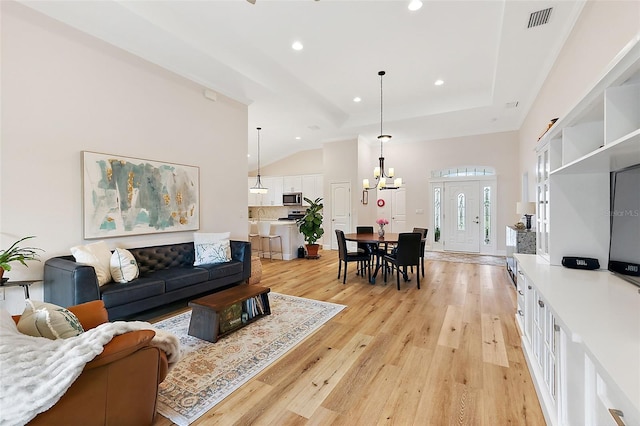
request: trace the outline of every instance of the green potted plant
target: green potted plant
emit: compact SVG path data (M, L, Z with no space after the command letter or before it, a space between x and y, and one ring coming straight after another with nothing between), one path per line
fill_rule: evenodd
M18 262L28 267L26 261L33 260L38 260L39 255L36 251L42 251L42 249L33 247L20 247L19 244L28 239L35 238L35 236L28 236L23 238L22 238L15 242L7 249L0 250L0 277L1 279L5 271L11 271L11 262Z
M318 254L319 244L315 243L324 235L324 230L322 226L323 217L321 212L323 208L322 198L318 198L313 201L305 197L304 199L309 205L303 217L297 220L297 224L300 231L303 235L306 243L307 255L308 258L319 258Z

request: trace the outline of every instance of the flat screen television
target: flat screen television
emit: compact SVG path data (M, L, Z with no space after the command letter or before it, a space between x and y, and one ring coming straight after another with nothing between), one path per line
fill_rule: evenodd
M640 287L640 164L611 173L610 237L608 269L625 279Z

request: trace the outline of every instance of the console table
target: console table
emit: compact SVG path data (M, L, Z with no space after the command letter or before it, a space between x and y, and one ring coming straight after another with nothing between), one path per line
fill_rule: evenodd
M517 263L514 258L514 254L518 253L523 254L536 254L536 229L519 229L513 226L506 226L506 267L513 284L516 285L517 269Z
M214 343L220 338L271 313L268 296L271 288L245 284L205 296L194 300L188 303L192 310L188 334L194 337Z

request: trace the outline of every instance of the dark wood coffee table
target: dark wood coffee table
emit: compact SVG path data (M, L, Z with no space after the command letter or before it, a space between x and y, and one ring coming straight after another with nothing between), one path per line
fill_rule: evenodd
M268 295L270 288L244 284L202 297L189 302L189 306L192 310L188 334L194 337L214 343L220 338L245 326L271 313Z

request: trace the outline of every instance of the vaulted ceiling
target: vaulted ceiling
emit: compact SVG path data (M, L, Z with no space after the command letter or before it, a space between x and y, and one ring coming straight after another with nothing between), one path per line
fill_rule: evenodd
M107 1L23 1L26 5L194 81L211 90L247 104L249 112L247 135L250 170L256 167L256 127L261 126L261 164L269 164L300 150L319 148L323 142L350 139L361 136L374 142L381 129L379 70L387 71L383 81L383 132L393 135L392 143L421 142L442 138L515 130L519 128L585 3L574 0L531 1L523 0L424 0L420 10L408 11L409 0L381 1L313 0L256 0L254 4L243 0L192 1ZM531 14L552 7L546 23L529 28ZM302 42L303 50L291 49L294 41ZM445 83L439 86L433 83L440 78Z

